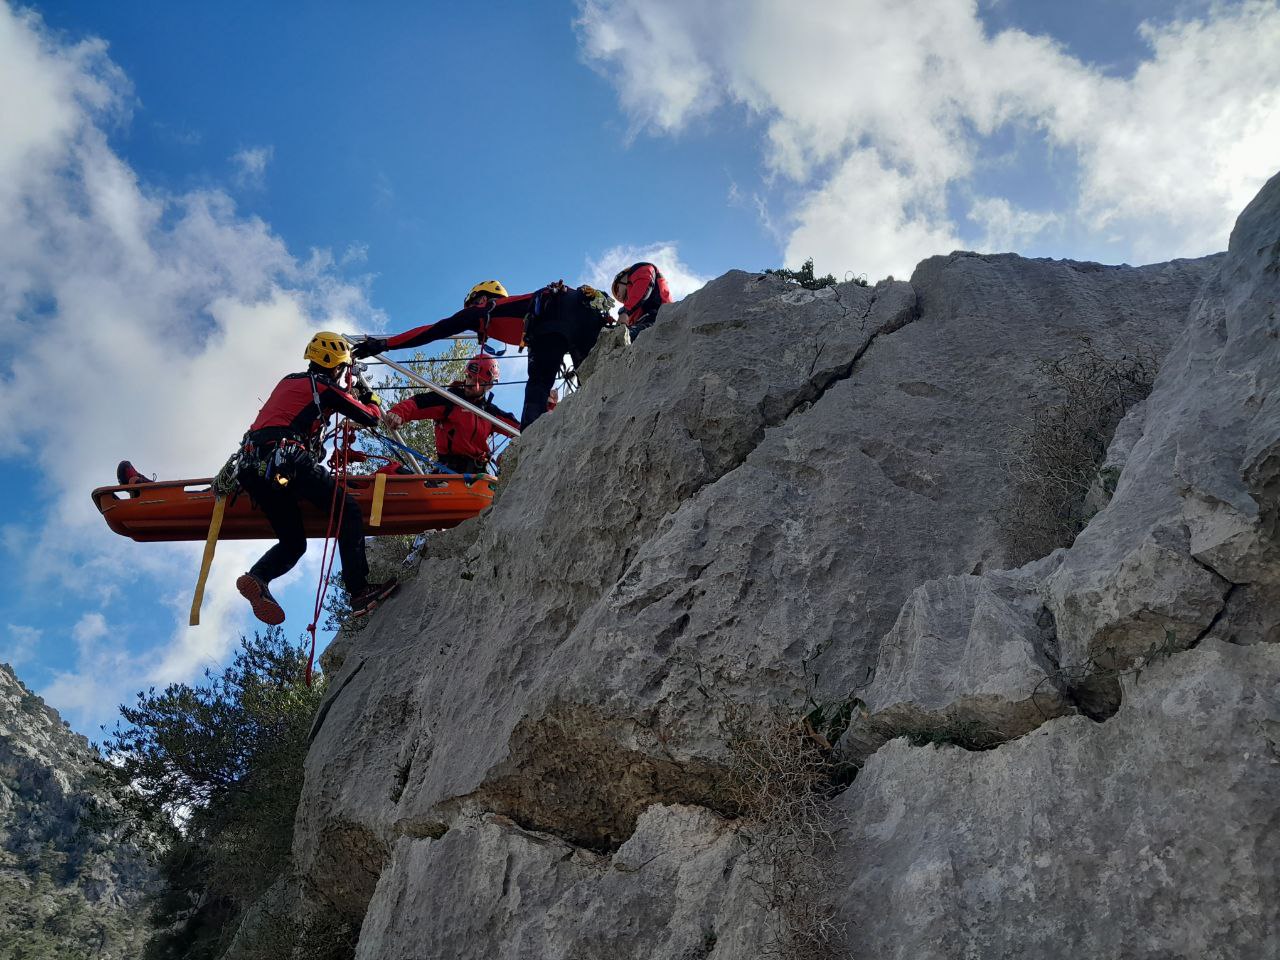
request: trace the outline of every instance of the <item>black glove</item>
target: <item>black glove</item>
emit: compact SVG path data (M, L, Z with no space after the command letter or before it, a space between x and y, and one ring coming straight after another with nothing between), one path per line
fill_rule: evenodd
M382 401L380 397L370 389L363 389L357 395L357 399L362 403L366 405L373 405L380 406Z
M369 337L353 345L351 352L354 359L363 359L381 353L387 349L387 340L383 338Z

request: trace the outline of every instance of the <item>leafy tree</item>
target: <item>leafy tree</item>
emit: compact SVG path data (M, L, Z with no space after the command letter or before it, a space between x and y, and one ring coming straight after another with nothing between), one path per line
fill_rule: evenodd
M291 645L278 628L243 640L232 664L217 676L208 670L204 685L171 684L162 691L140 692L134 706L121 706L122 719L104 747L118 762L118 774L129 787L128 812L143 829L160 829L168 839L160 867L166 888L156 901L152 917L157 932L148 947L148 960L180 957L189 960L217 957L230 939L240 916L289 866L294 816L300 794L309 728L324 691L323 678L308 689L304 680L309 645Z
M466 362L477 350L469 341L456 341L439 357L427 358L421 353L416 354L414 359L403 364L417 374L443 386L464 377ZM426 391L389 368L384 368L387 374L375 383L375 390L384 397L384 410L411 395ZM433 421L427 420L406 421L399 431L407 445L435 460L436 456ZM360 443L363 449L382 455L391 453L379 442L370 440Z

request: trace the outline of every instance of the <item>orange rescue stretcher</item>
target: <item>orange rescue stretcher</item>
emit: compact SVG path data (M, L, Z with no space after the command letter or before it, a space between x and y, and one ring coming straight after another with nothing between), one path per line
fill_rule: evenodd
M449 474L381 474L347 476L345 486L361 510L367 536L409 534L449 528L477 515L492 502L495 478L487 475L467 477ZM209 534L215 499L211 478L106 486L95 489L90 496L111 529L116 533L139 542L178 541L204 541ZM275 539L265 515L253 506L248 495L242 492L233 503L226 504L219 539ZM304 502L301 506L308 538L324 538L328 527L329 513ZM380 503L376 503L376 487L384 484Z

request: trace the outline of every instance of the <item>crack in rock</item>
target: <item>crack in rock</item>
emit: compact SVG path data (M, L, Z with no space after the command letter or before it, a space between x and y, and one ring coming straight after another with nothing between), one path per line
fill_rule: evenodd
M637 721L607 716L600 708L582 704L557 703L536 719L526 718L514 729L507 757L474 792L438 804L431 814L435 823L449 823L468 808L489 810L508 818L522 828L555 836L573 845L597 852L613 852L631 836L640 815L653 804L684 804L708 808L724 816L736 815L728 798L728 771L717 763L658 755L637 742Z

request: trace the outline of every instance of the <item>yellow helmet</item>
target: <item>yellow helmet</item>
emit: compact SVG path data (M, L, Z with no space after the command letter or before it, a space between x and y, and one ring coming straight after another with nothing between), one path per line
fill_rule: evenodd
M475 285L469 292L464 300L464 306L469 305L473 299L482 294L493 297L502 298L508 297L508 293L504 286L497 280L488 280Z
M351 344L340 334L323 330L312 337L304 353L304 359L328 369L334 369L341 365L352 363Z

